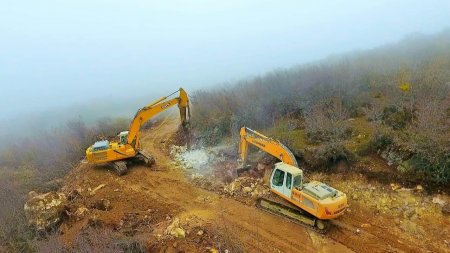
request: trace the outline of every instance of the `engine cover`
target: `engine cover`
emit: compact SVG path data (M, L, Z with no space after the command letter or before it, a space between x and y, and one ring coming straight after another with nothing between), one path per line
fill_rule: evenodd
M317 199L322 200L330 197L334 197L337 193L337 190L321 182L314 181L304 185L303 191L309 195L310 195Z
M92 148L94 152L96 151L107 150L109 147L109 142L108 140L104 140L102 141L98 141L93 144Z

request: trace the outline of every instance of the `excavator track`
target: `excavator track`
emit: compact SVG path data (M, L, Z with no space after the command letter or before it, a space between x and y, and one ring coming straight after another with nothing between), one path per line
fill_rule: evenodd
M112 163L111 164L111 165L114 170L118 176L122 176L122 175L126 174L127 170L127 165L125 161L116 161Z
M288 202L283 200L276 197L271 196L267 197L258 198L256 204L257 208L275 215L285 218L291 222L301 225L314 230L319 233L324 234L328 231L329 225L329 221L323 220L318 219L310 214L300 209Z
M155 164L155 160L153 156L150 155L150 154L143 150L140 150L138 153L137 158L142 161L143 161L146 166L150 167Z

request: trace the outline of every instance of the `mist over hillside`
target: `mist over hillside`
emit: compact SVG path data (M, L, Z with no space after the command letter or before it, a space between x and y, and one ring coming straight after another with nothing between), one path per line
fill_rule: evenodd
M388 148L392 150L407 150L405 157L408 161L408 168L412 171L418 172L420 178L446 184L450 179L450 166L448 158L450 145L450 30L446 30L438 34L410 36L402 41L363 52L350 53L287 69L280 69L256 78L241 81L232 86L199 91L194 94L193 105L193 117L194 127L198 129L205 145L216 145L229 136L237 138L240 127L247 126L256 129L278 129L277 136L309 164L307 156L322 157L322 165L314 161L309 161L311 167L327 167L341 159L350 160L366 152ZM363 147L346 146L350 142L356 142L351 138L360 135L370 141ZM313 145L319 154L305 154L307 145ZM368 122L367 126L350 124L356 119ZM376 128L376 133L363 133L361 129ZM290 131L298 131L292 135Z
M335 252L446 252L449 248L450 216L450 26L449 5L445 2L423 3L419 1L334 2L266 1L178 2L174 3L133 1L120 2L89 1L57 3L45 0L26 4L13 2L0 8L0 27L7 40L0 40L4 53L0 58L0 83L5 86L0 103L0 195L0 252ZM139 109L170 93L179 99L163 100ZM275 192L291 205L277 201ZM190 123L185 121L188 107Z
M163 96L168 95L157 91L150 94L148 90L141 93L148 93L148 95L134 95L126 94L122 97L101 97L71 105L52 108L42 111L38 111L27 113L20 113L14 116L0 120L0 140L9 141L19 138L34 136L42 132L60 127L70 120L79 119L83 121L88 125L94 124L98 119L107 118L122 118L131 120L138 109Z
M299 65L284 69L280 68L271 73L262 74L262 78L278 73L285 73L289 75L297 75L301 79L306 69L331 66L344 63L347 72L352 71L354 76L363 72L382 73L395 71L401 68L413 67L423 60L450 53L450 28L436 34L427 34L416 33L408 35L401 41L367 50L360 50L334 55L309 63ZM34 111L30 113L21 113L0 121L0 139L5 141L28 136L63 125L67 121L73 119L81 119L89 125L102 118L122 118L131 119L138 109L154 100L167 94L157 90L143 90L138 92L149 94L144 96L124 91L123 97L110 96L106 97L100 97L71 105L48 109L43 111ZM238 86L251 82L254 76L243 80L232 82L228 80L204 89L218 89L237 85ZM286 85L291 81L275 80L270 86L277 87ZM351 86L356 86L360 83L350 83L346 83ZM306 84L302 85L320 85L320 83ZM194 94L196 89L187 91ZM307 97L302 103L309 101Z

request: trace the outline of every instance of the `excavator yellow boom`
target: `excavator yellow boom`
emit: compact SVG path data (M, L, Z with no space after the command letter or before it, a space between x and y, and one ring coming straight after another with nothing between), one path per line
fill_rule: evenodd
M168 109L173 106L177 105L179 106L180 114L182 125L186 125L188 116L187 113L187 109L189 105L189 101L188 96L184 89L180 88L180 93L179 97L174 98L167 100L170 95L163 97L152 103L138 110L131 123L128 132L127 143L134 147L140 148L141 146L139 135L141 126L150 119L156 115Z
M245 165L247 163L248 149L249 144L251 144L270 154L285 163L293 166L298 167L295 157L291 151L280 142L278 140L272 139L258 132L246 127L242 127L240 131L240 135L241 137L240 141L239 150L240 157L244 164Z
M176 105L179 107L181 122L184 128L188 123L188 119L190 118L189 103L189 99L187 94L181 87L179 90L167 96L165 96L149 104L138 110L133 119L128 130L118 134L118 141L109 142L108 140L102 140L95 143L86 150L86 157L88 162L94 164L107 164L113 167L116 172L120 175L124 174L127 169L127 162L140 161L145 163L150 166L154 163L154 159L142 149L140 138L140 129L143 124L158 114ZM179 92L179 96L174 98L169 98L174 94Z

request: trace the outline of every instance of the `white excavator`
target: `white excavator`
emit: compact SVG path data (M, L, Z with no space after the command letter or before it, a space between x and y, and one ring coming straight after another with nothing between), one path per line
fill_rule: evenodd
M293 220L307 224L317 229L321 232L325 232L329 225L329 220L335 219L343 214L347 206L347 196L342 192L324 183L316 181L306 181L304 175L303 170L299 168L295 157L291 151L279 141L268 137L258 132L243 126L240 131L240 138L239 153L242 167L246 167L249 147L250 144L279 159L281 161L276 163L270 175L269 184L270 190L276 197L272 196L259 198L257 201L257 206L262 209L269 212L287 217Z

